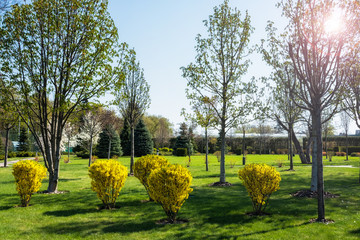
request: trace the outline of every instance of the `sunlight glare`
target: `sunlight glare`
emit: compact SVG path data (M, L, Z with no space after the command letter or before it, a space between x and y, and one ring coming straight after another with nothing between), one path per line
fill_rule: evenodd
M343 18L341 13L339 9L334 10L325 22L324 25L325 32L328 34L335 34L340 32L341 30L342 32L343 24Z

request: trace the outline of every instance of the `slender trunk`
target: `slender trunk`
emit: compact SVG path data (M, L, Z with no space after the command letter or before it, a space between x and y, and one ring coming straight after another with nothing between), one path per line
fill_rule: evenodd
M110 159L111 151L111 138L109 135L109 139L108 152L108 161Z
M5 154L4 163L4 167L7 167L8 151L8 147L9 133L10 129L8 128L6 128L6 132L5 147Z
M208 164L208 137L207 126L205 129L205 134L206 148L206 159L205 164L206 162L206 171L209 171Z
M328 133L328 129L326 126L325 133L325 145L326 159L328 159L328 145L327 147L328 143L327 145Z
M348 161L348 135L347 130L345 134L346 134L346 161Z
M293 167L293 157L292 142L292 132L293 132L292 128L293 128L292 124L290 124L289 129L290 129L289 134L289 152L290 156L289 154L290 158L290 170L294 170Z
M70 138L68 138L68 160L70 163Z
M130 167L130 175L134 174L133 173L134 157L134 126L131 126L131 152Z
M89 158L89 162L88 166L90 167L92 160L92 154L93 142L93 138L91 135L90 140L90 149Z
M312 160L315 162L316 159L317 166L317 182L318 204L318 217L317 221L324 222L325 220L325 212L324 191L323 170L322 142L322 138L321 133L322 135L321 122L321 112L322 111L318 110L315 115L315 119L313 121L315 124L314 133L315 131L315 136L317 140L316 147L314 144L314 150L312 150L316 153L313 155L317 158Z
M310 163L312 162L310 156L310 152L313 141L314 140L310 137L307 144L305 152L306 160L309 164Z
M242 162L244 166L246 164L245 151L245 129L243 126L243 139L242 146L243 158L243 162Z
M225 183L226 182L225 171L225 123L223 120L222 125L222 127L220 135L221 135L221 152L220 169L220 181L221 183Z
M288 137L287 141L288 149L288 161L290 161L290 134L291 134L289 130L288 133Z
M292 129L292 140L296 149L298 153L302 164L307 164L311 162L308 162L302 148L300 143L295 134L294 129Z
M317 172L318 174L317 166L318 168L317 161L317 152L318 140L314 134L311 138L313 139L312 142L313 147L312 148L312 170L311 187L311 191L317 191ZM316 131L314 127L313 135Z

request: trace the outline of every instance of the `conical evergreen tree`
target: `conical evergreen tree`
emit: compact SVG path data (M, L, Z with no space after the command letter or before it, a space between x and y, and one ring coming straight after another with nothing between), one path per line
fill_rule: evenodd
M124 156L130 156L131 152L131 130L127 120L125 118L124 123L124 125L122 130L120 134L121 144L121 146L123 153Z
M96 147L96 155L100 158L108 158L109 150L109 145L111 145L110 148L110 158L116 155L121 156L122 155L121 142L119 135L116 132L112 126L108 125L100 134L97 146ZM110 141L111 138L111 143Z
M134 143L135 155L136 157L140 157L145 155L150 154L153 152L153 141L150 133L146 127L142 119L140 119L134 131Z
M177 150L179 148L183 148L187 149L192 146L189 145L188 133L187 130L188 128L185 122L180 125L180 135L176 138L176 142L174 148L174 155L178 155Z
M28 133L26 128L22 127L21 126L20 133L18 143L18 145L16 149L19 152L23 152L21 151L28 152L30 148L29 139Z

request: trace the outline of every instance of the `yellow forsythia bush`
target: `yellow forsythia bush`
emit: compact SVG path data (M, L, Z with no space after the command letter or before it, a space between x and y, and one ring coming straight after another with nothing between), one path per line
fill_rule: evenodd
M145 155L147 156L140 157L134 164L134 176L137 177L144 186L149 196L151 202L152 198L150 196L148 188L148 178L151 172L155 169L160 168L169 164L168 160L161 156L157 155Z
M172 223L176 221L176 216L179 210L189 195L193 190L190 186L191 185L192 177L189 171L185 168L180 165L168 165L161 168L158 168L152 171L148 178L148 183L149 193L152 199L160 204L164 210L168 217L168 220Z
M115 203L121 189L124 185L125 181L127 177L127 168L115 160L100 160L102 161L97 161L92 164L89 168L89 175L92 180L91 183L91 189L96 192L98 197L103 203L106 209L110 209L115 207Z
M239 170L238 175L243 184L247 190L249 194L253 203L253 207L256 214L261 214L265 209L268 203L271 194L279 189L279 184L281 180L280 173L273 167L269 166L265 164L250 164Z
M37 162L32 160L23 160L25 161L20 161L14 164L12 174L14 175L16 184L16 189L21 199L21 204L24 208L28 206L32 195L40 189L42 181L46 176L46 168Z

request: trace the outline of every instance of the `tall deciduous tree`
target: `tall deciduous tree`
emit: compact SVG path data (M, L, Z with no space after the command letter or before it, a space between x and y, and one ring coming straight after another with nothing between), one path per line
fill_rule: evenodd
M250 63L245 59L249 52L248 46L250 34L252 30L250 23L250 16L246 13L244 19L241 19L241 14L239 10L233 9L229 6L229 2L225 0L223 4L214 8L214 13L204 22L207 29L208 35L205 39L199 34L196 39L197 43L196 49L197 53L194 63L182 68L183 73L183 77L187 79L188 92L187 97L190 99L207 96L211 98L216 96L218 100L217 105L210 104L218 121L221 139L220 183L226 183L225 170L225 137L228 130L232 127L236 126L239 118L249 113L254 105L250 94L255 92L256 88L253 81L242 81L242 77L246 72Z
M271 105L268 116L275 121L288 133L289 145L290 170L293 170L292 151L292 144L293 142L299 154L301 162L304 164L311 163L307 160L300 143L297 138L294 129L294 125L301 120L302 109L295 105L293 98L294 98L293 93L295 85L295 76L294 71L291 65L290 59L286 52L282 51L286 46L286 42L278 36L275 35L275 29L270 21L266 29L267 31L268 37L266 42L269 49L263 48L261 50L264 61L274 69L269 79L275 83L273 87L271 87L272 91L272 95L268 104Z
M11 101L9 100L11 99L6 98L6 94L2 94L1 91L9 91L9 89L1 89L0 94L0 124L2 129L5 130L5 141L4 162L4 167L7 167L7 163L9 147L9 134L11 129L14 128L19 119L19 116L16 111L15 107Z
M122 80L116 87L114 92L116 97L115 103L116 102L119 108L121 114L130 126L131 132L131 145L130 174L133 174L134 156L134 130L136 125L140 118L144 115L145 111L150 105L150 100L149 91L150 87L146 81L144 77L144 73L142 67L141 69L140 64L136 59L136 54L134 50L131 50L128 55L122 73L124 77L124 83Z
M130 156L131 154L131 130L128 121L124 120L123 128L122 129L120 135L121 142L121 146L123 153L124 156Z
M26 123L42 153L49 176L48 192L57 192L59 174L60 148L64 126L69 118L77 107L91 98L101 96L112 84L114 68L113 57L118 56L120 60L122 51L117 51L118 42L117 29L107 10L107 1L101 0L35 0L28 4L18 5L4 15L0 35L0 56L1 74L3 79L1 83L3 88L12 87L17 90L14 94L8 93L16 105L18 112L23 119L29 117Z
M293 95L298 100L294 101L300 108L310 111L312 122L313 156L313 172L316 168L317 178L318 208L318 216L317 221L321 222L325 222L324 184L323 177L322 146L322 123L327 120L322 120L322 114L325 108L331 108L331 114L327 117L330 119L337 108L340 101L341 94L339 94L344 80L344 73L342 70L342 58L348 42L345 34L328 32L326 28L326 21L337 6L336 1L328 0L311 1L309 0L300 0L296 1L284 0L280 4L283 10L283 15L289 19L288 32L288 46L285 50L290 57L296 78L296 87Z

